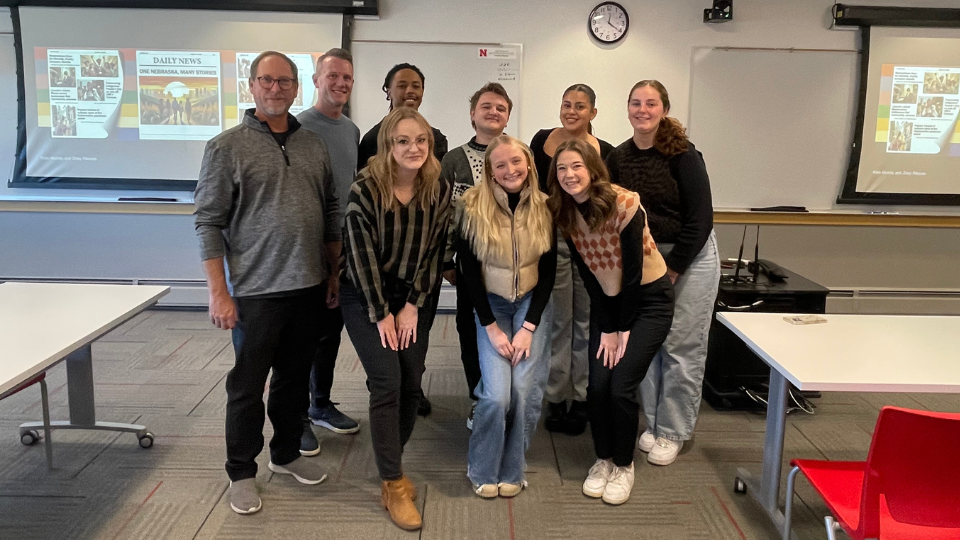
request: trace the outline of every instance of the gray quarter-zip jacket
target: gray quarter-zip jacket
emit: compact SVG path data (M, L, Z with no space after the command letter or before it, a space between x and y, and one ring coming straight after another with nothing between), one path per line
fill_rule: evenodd
M338 200L333 181L330 161L325 145L317 135L300 127L293 115L289 116L290 128L283 143L248 109L241 123L212 138L206 146L195 196L195 227L200 242L201 260L225 256L234 296L240 297L281 293L316 286L328 277L330 264L336 265L338 261L327 261L324 243L340 241Z

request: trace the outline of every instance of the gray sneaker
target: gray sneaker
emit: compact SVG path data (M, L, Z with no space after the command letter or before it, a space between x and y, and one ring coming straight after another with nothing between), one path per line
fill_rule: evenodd
M259 511L262 507L262 503L258 493L254 478L249 478L233 482L231 480L229 489L230 505L233 510L239 514L251 514Z
M272 471L278 474L288 474L293 475L296 480L304 484L312 485L320 483L327 478L327 474L317 465L312 461L300 457L287 464L282 466L274 464L272 461L268 463L268 468Z

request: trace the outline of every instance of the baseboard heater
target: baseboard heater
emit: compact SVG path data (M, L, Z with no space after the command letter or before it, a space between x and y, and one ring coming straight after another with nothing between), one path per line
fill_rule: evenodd
M158 302L158 307L163 308L206 309L208 304L208 294L205 281L200 279L104 278L11 277L0 277L0 282L9 281L60 283L114 284L135 285L150 285L169 286L172 291ZM940 289L837 288L831 290L828 296L828 313L841 313L850 311L831 309L831 304L842 306L844 302L881 302L885 300L897 301L910 300L918 302L930 301L940 304L946 303L957 306L945 312L960 313L960 290ZM440 292L439 313L454 313L456 309L456 289L445 281ZM940 312L945 310L936 309L932 311Z

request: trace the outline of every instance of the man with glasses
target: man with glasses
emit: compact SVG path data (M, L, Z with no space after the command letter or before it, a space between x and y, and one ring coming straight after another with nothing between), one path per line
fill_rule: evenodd
M257 512L262 507L255 483L257 464L255 460L263 448L264 386L272 368L266 411L275 431L270 443L270 470L308 484L318 484L327 477L319 466L300 456L300 439L303 432L302 415L308 399L308 375L319 344L317 329L324 325L322 307L328 295L329 261L336 260L341 248L338 221L338 202L326 147L318 136L304 129L288 111L297 94L297 66L280 52L268 51L259 55L250 66L249 86L257 108L245 112L240 124L211 139L206 146L195 196L195 221L210 298L209 311L211 322L219 328L232 330L236 362L226 378L226 470L231 481L229 497L232 510L243 515ZM230 276L230 289L225 278L224 259Z
M297 118L303 128L319 135L328 149L335 187L339 197L339 214L338 228L342 229L350 187L355 178L360 129L342 112L351 95L354 82L352 55L344 49L333 48L318 59L313 81L317 89L318 99L315 105L299 114ZM355 434L361 429L356 421L339 411L330 398L335 365L341 340L343 321L338 298L338 259L330 259L330 286L326 302L321 308L326 310L326 323L320 329L320 347L314 360L310 376L311 401L307 412L309 421L305 421L300 450L303 455L314 455L320 452L320 446L312 430L311 423L340 434Z

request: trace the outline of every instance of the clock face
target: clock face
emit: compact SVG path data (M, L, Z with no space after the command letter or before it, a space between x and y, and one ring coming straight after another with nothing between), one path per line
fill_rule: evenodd
M598 40L604 43L615 43L624 37L628 29L629 23L629 18L624 8L620 5L614 2L603 2L595 7L591 12L589 16L588 23L592 35Z

